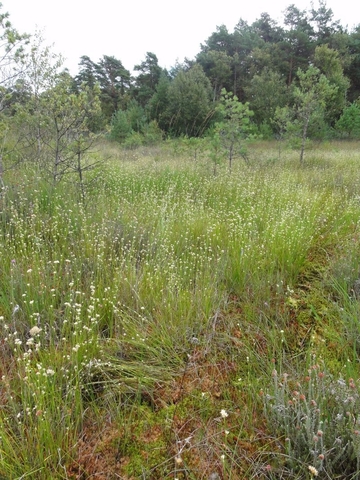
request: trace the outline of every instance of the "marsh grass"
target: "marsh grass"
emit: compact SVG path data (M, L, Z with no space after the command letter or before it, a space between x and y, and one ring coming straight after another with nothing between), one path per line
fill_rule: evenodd
M216 177L204 150L196 161L183 145L166 144L161 148L121 152L103 144L103 157L114 157L89 174L85 204L79 203L75 185L63 183L54 191L30 165L8 175L0 197L0 291L1 341L0 478L88 478L101 474L109 478L265 478L304 478L297 464L307 465L310 453L301 447L295 466L287 461L288 456L271 455L271 449L284 448L279 417L272 422L257 393L274 387L268 373L272 358L280 372L295 371L312 354L325 355L331 370L347 363L347 371L331 371L329 375L358 378L358 299L353 291L358 277L358 220L360 211L357 154L353 144L326 145L309 153L304 168L298 165L296 152L284 151L278 161L276 144L252 145L248 164L236 163L230 176L226 166L218 166ZM324 415L333 412L323 404ZM356 441L348 430L348 442ZM98 439L96 424L103 433Z

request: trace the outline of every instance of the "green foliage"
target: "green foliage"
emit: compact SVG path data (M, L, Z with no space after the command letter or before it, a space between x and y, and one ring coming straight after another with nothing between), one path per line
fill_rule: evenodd
M288 103L289 97L289 92L284 77L280 74L265 67L260 74L254 75L250 83L249 87L245 88L246 95L249 99L250 106L254 113L254 119L258 125L265 123L269 124L274 117L276 108L282 108Z
M327 44L337 33L342 31L339 20L335 21L333 19L333 12L331 8L328 8L325 0L318 0L317 8L312 4L310 21L316 25L314 29L317 43Z
M41 54L40 70L36 68L38 62L34 62L34 69L39 75L39 79L27 103L16 105L16 112L11 120L12 124L18 133L17 151L20 156L28 161L32 159L41 170L43 175L54 185L60 181L65 175L76 172L80 177L80 183L83 184L82 172L83 170L82 157L85 152L89 151L96 137L91 132L91 126L100 115L99 87L95 85L93 89L84 84L78 91L74 90L73 80L68 73L56 74L56 66L48 64L47 50ZM43 82L49 86L46 90L42 91Z
M129 135L125 138L122 144L124 148L132 150L132 149L136 149L142 145L144 140L142 135L138 132L134 131L131 131Z
M130 122L129 121L126 112L122 110L118 110L113 116L111 123L111 129L109 135L110 139L121 142L125 140L125 139L132 131Z
M337 122L335 127L342 137L343 136L350 138L360 138L360 107L357 102L353 102L353 103L346 107L345 107L341 116Z
M332 126L341 113L345 106L346 102L346 94L350 85L350 81L344 75L341 59L338 52L330 48L326 45L322 45L315 48L314 65L320 69L321 73L325 75L330 85L334 88L334 92L331 98L327 98L325 109L325 118L328 124Z
M152 129L154 134L156 129L153 122L151 129L147 122L144 110L137 102L136 100L130 100L127 110L120 110L114 114L111 124L111 128L109 136L112 140L115 140L121 143L126 142L128 147L134 148L143 143L142 134Z
M215 50L210 50L205 52L201 52L197 57L197 61L203 68L205 73L210 80L213 88L213 101L219 100L222 88L231 85L232 77L232 73L231 69L232 63L232 58L224 52Z
M293 136L297 136L300 140L300 163L303 163L305 147L308 139L308 134L309 130L313 125L321 127L324 123L324 118L326 105L332 101L336 95L338 88L336 85L331 84L327 77L316 67L310 66L306 71L298 70L297 74L299 79L299 84L295 86L293 91L294 101L293 113L295 120L290 127Z
M169 100L169 94L170 80L168 76L163 73L160 77L158 83L156 87L155 92L149 102L148 107L150 118L156 121L161 129L167 132L169 128L168 106Z
M298 70L306 70L309 66L309 59L311 59L314 51L315 46L312 40L314 32L306 11L299 10L293 3L286 8L284 15L284 23L286 27L285 40L283 47L286 51L287 76L289 85L292 83Z
M169 122L168 131L176 135L201 136L205 131L209 125L214 112L211 101L212 91L210 82L200 65L195 65L187 71L180 70L169 86L167 93L168 106L166 111Z
M158 83L163 72L163 69L158 65L158 61L157 56L153 53L147 52L145 60L138 65L135 65L134 70L139 72L135 80L135 89L134 93L135 97L144 108L155 92Z
M211 160L213 164L213 168L214 176L215 174L216 176L218 167L222 162L225 156L221 141L219 132L215 131L212 135L211 137L210 144L210 153L209 155Z
M130 87L130 73L123 65L121 61L113 56L104 55L98 63L93 62L88 56L82 56L79 64L80 68L79 74L75 77L75 81L78 86L85 83L92 88L97 82L100 87L100 95L102 114L105 122L110 122L114 113L121 109L125 108L128 100L128 94Z
M143 108L134 100L129 103L129 107L126 111L120 110L113 116L111 124L111 129L109 134L109 138L123 144L127 148L135 148L143 144L153 145L161 141L163 137L163 133L158 124L155 120L147 122Z
M357 25L346 39L348 46L348 51L350 55L350 60L348 65L346 65L346 74L350 80L351 84L348 94L348 98L351 102L356 100L360 95L360 80L359 82L360 74L360 25Z
M253 115L248 103L244 104L239 101L236 95L223 89L220 102L216 108L216 110L222 120L215 123L215 132L218 134L221 144L227 153L229 161L229 168L231 171L233 159L238 153L246 159L246 141L253 136L254 130L250 120Z
M1 48L0 59L0 67L3 73L0 83L2 85L7 85L8 81L12 81L20 72L21 63L25 60L25 53L24 48L29 39L29 35L25 34L20 34L12 24L9 19L9 13L5 12L0 12L0 44ZM16 66L19 65L19 69L15 75L11 69L14 68L16 73ZM2 9L2 5L0 2L0 9Z
M164 136L164 133L160 128L158 124L155 120L153 120L144 126L144 143L147 145L154 145L160 143Z

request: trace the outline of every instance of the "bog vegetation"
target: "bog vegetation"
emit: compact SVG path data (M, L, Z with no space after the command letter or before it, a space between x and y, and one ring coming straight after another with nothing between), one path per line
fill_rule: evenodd
M331 11L324 2L304 13L292 5L286 10L283 28L264 13L252 26L240 20L231 35L223 26L210 36L194 61L188 60L167 72L158 65L156 55L148 52L134 79L117 58L105 56L97 63L83 56L77 78L61 70L61 58L44 46L39 34L33 38L16 32L5 13L1 15L0 158L0 479L10 479L242 479L360 479L360 326L360 282L359 69L359 27L350 33L333 20Z

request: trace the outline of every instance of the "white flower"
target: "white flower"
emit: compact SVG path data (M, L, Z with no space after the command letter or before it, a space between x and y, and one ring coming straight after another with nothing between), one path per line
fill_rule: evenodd
M55 371L49 368L46 370L47 377L48 376L53 376L55 373Z
M31 328L29 332L32 337L33 337L39 334L40 333L42 329L37 326L35 326Z
M318 476L318 470L314 467L310 465L309 464L308 469L311 475L315 477Z
M228 417L228 412L224 409L222 409L220 413L221 417L225 419L226 418Z

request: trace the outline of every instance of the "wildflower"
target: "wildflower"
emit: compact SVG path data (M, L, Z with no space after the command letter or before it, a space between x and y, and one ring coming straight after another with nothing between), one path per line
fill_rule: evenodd
M15 345L21 345L22 343L22 341L18 338L16 338L15 341Z
M308 469L311 475L315 477L318 476L318 470L314 467L310 465L309 464Z
M56 372L52 369L48 368L46 371L47 376L53 376L55 373Z
M42 329L37 326L34 326L30 329L29 334L33 337L37 335L41 332Z
M221 417L225 419L226 418L228 417L228 412L224 409L222 409L220 413Z

